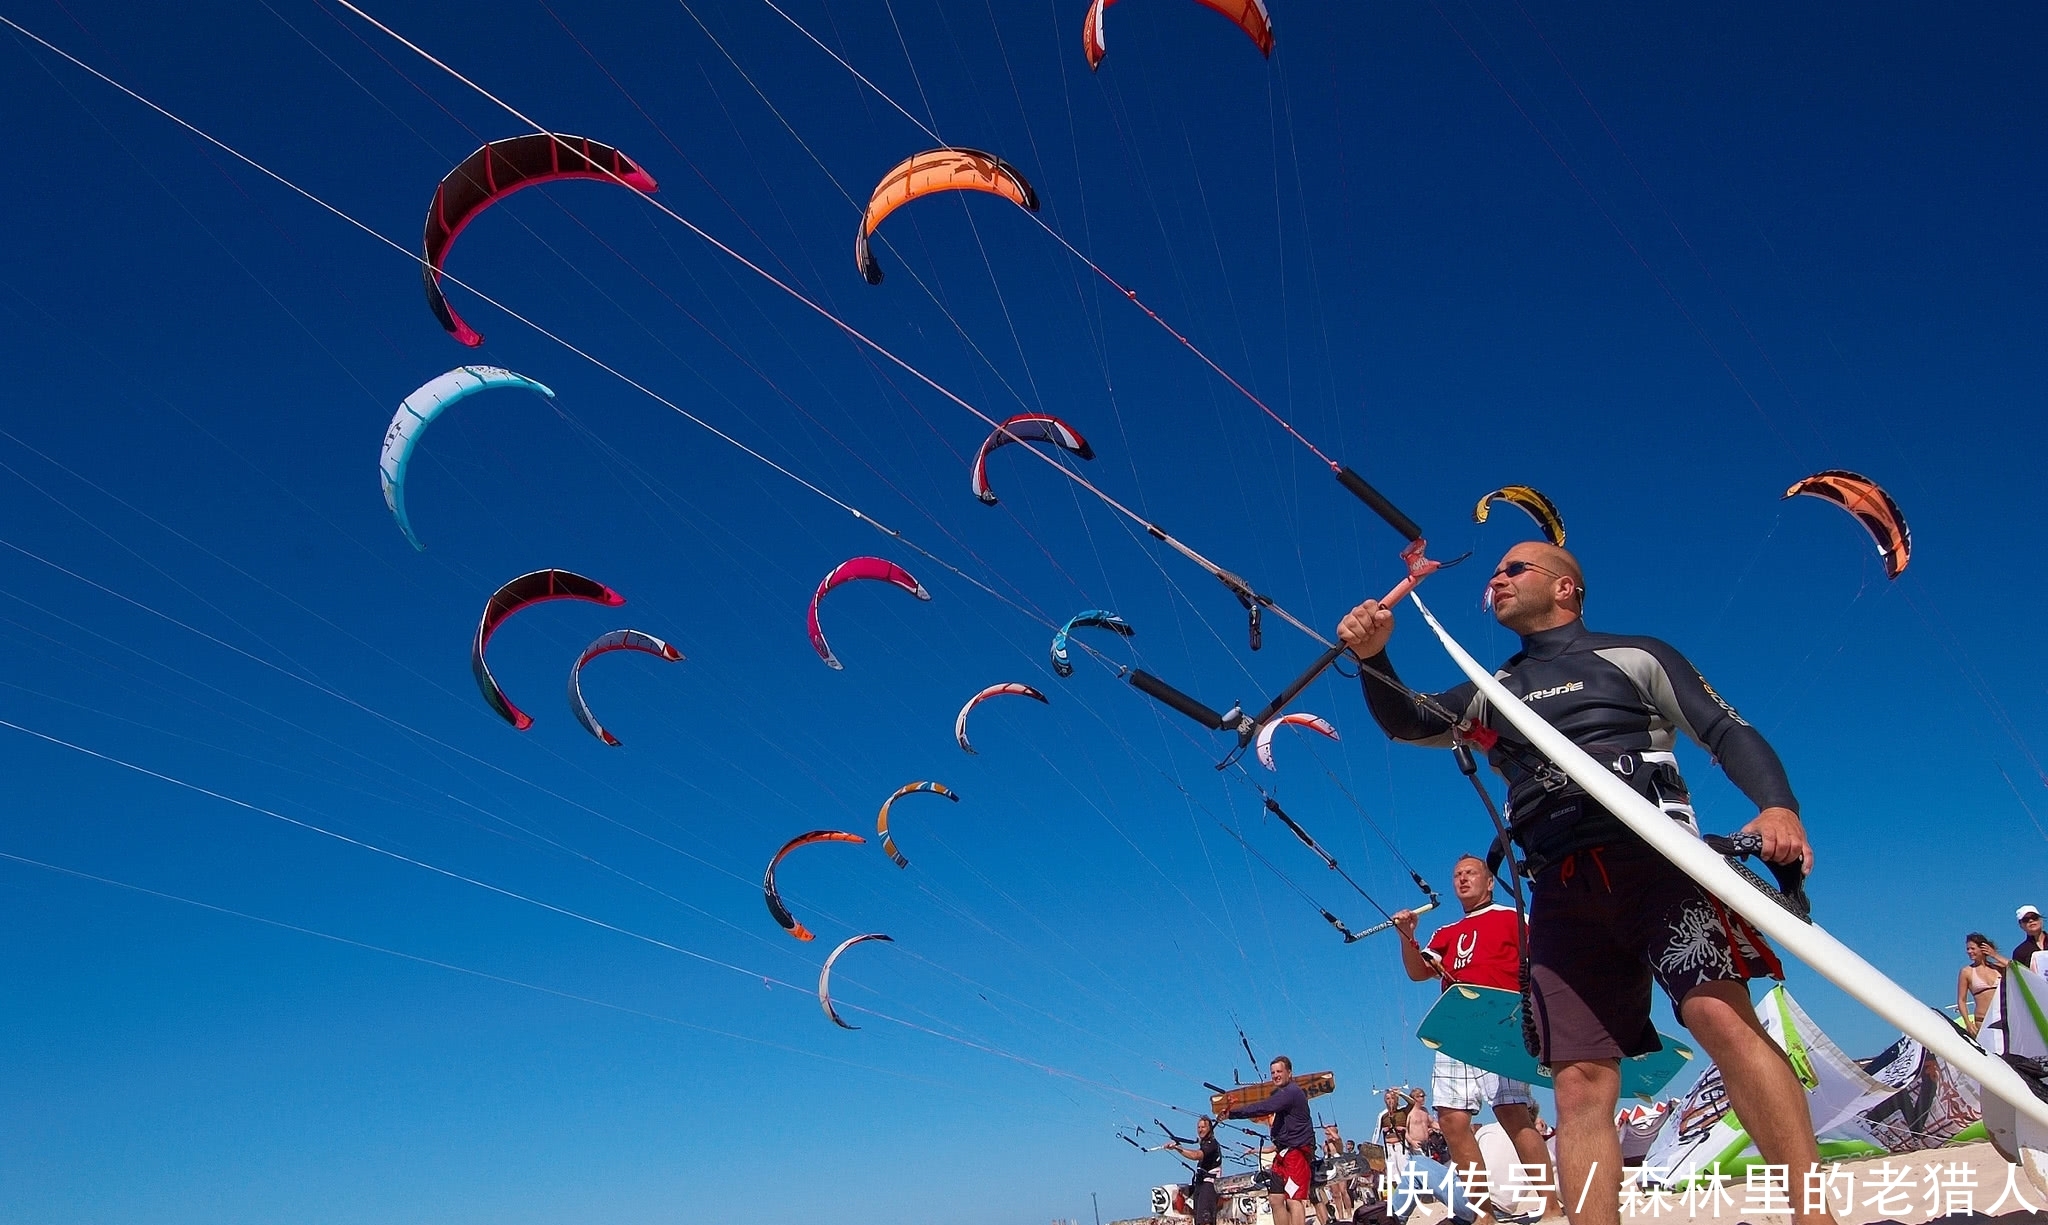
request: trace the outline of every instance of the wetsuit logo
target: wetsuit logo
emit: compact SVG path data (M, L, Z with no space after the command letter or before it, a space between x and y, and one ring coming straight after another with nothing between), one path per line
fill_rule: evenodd
M1701 676L1699 682L1703 690L1724 712L1738 723L1746 727L1750 726L1728 702Z
M1583 681L1575 681L1545 689L1534 691L1524 696L1523 701L1531 702L1582 690L1586 687Z

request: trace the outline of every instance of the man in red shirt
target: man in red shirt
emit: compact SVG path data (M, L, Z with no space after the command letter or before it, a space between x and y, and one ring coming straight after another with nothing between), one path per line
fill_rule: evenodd
M1495 879L1483 859L1466 854L1453 867L1453 890L1465 913L1462 918L1435 931L1426 948L1416 942L1417 914L1406 909L1391 916L1402 937L1403 967L1413 981L1439 980L1447 990L1453 982L1520 992L1520 917L1515 909L1494 902ZM1450 1148L1453 1165L1475 1172L1486 1169L1472 1121L1475 1112L1490 1105L1523 1164L1542 1168L1540 1186L1555 1188L1547 1151L1537 1127L1529 1085L1458 1061L1440 1052L1435 1057L1432 1086L1440 1126ZM1544 1216L1564 1211L1553 1190L1541 1195ZM1489 1212L1482 1212L1475 1225L1488 1225Z

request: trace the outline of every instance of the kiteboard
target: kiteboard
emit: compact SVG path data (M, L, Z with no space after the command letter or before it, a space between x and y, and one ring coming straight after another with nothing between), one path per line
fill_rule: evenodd
M1274 1092L1274 1083L1270 1081L1241 1085L1232 1089L1211 1094L1211 1112L1218 1118L1226 1117L1230 1110L1265 1099ZM1327 1071L1297 1075L1292 1081L1310 1098L1333 1093L1335 1086L1334 1073ZM1250 1121L1263 1125L1269 1123L1272 1115L1256 1117Z
M1517 991L1458 983L1445 990L1419 1026L1417 1037L1427 1046L1464 1063L1525 1083L1549 1085L1552 1077L1525 1049L1522 1037L1522 999ZM1694 1058L1691 1047L1661 1032L1662 1050L1622 1060L1622 1095L1650 1099Z
M1917 999L1818 924L1798 917L1765 896L1695 835L1677 823L1534 712L1454 640L1418 597L1409 597L1450 656L1491 708L1496 709L1535 749L1559 767L1592 798L1688 876L1784 950L1957 1069L2027 1120L2048 1129L2048 1102L2036 1097L2023 1078L2002 1060L1986 1053L1939 1013Z

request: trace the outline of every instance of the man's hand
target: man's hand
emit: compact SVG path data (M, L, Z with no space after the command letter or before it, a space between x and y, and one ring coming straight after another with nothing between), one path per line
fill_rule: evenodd
M1410 942L1414 942L1414 934L1419 922L1419 916L1414 910L1404 909L1396 912L1390 917L1395 929Z
M1341 620L1337 629L1338 640L1354 655L1362 660L1378 655L1384 650L1393 630L1394 618L1391 610L1384 608L1378 600L1368 599L1356 607Z
M1797 814L1783 807L1772 807L1764 810L1739 832L1758 834L1762 840L1763 858L1773 864L1801 863L1804 874L1811 874L1814 862L1814 852L1806 837L1801 821Z

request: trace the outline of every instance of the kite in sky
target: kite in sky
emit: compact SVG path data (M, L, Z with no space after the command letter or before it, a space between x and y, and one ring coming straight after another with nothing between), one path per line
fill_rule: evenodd
M1065 450L1084 461L1094 459L1094 450L1078 432L1055 416L1027 412L1005 420L984 442L976 456L972 467L971 486L976 497L986 505L996 505L998 500L987 478L987 463L992 452L1013 442L1045 442Z
M517 730L528 730L533 719L511 703L490 672L484 655L491 637L508 618L534 604L563 599L581 600L615 607L626 603L624 596L596 581L566 570L546 569L520 576L503 585L488 601L473 640L472 671L485 699L495 711Z
M1880 553L1888 579L1896 579L1909 564L1912 549L1911 534L1900 508L1885 490L1867 477L1845 470L1827 470L1802 479L1790 487L1783 496L1788 499L1800 495L1813 496L1836 504L1855 516L1872 537Z
M1473 514L1474 522L1482 524L1488 521L1492 503L1498 500L1508 502L1522 509L1537 525L1550 543L1562 547L1566 534L1561 514L1550 498L1534 488L1524 485L1509 485L1485 494L1476 505Z
M863 843L867 840L858 834L844 831L819 830L809 832L792 839L776 852L766 869L763 882L764 895L768 909L777 923L797 940L807 942L814 939L814 934L796 920L781 900L776 879L777 868L781 861L794 850L810 844L828 842Z
M598 722L586 703L581 690L581 674L584 666L598 656L617 651L633 651L652 655L670 662L679 662L684 658L678 650L665 641L635 629L620 629L602 635L587 646L570 670L567 688L568 699L573 713L584 728L607 745L618 746L621 742Z
M891 212L915 199L941 192L966 190L996 194L1031 212L1039 210L1038 194L1015 167L993 154L965 148L942 147L913 155L889 171L874 190L857 233L855 249L857 266L869 284L880 285L885 275L871 248L870 238Z
M402 532L417 550L425 551L409 521L405 499L407 474L414 450L427 426L454 404L477 392L497 388L525 388L550 398L555 394L548 387L513 371L491 366L461 366L433 378L404 399L386 431L379 468L384 497Z
M850 559L836 567L821 581L810 601L807 620L809 638L814 649L822 660L833 669L842 671L844 666L832 651L824 635L819 615L820 603L829 592L848 582L864 580L886 582L913 595L920 600L929 601L931 596L914 577L900 567L884 559L864 556Z
M447 254L464 227L486 209L511 194L530 186L571 179L591 179L618 183L649 195L657 190L655 180L619 150L588 138L556 133L535 133L488 143L463 160L437 185L424 225L422 278L429 306L446 331L466 346L478 347L484 339L457 315L442 291L440 279Z
M1235 22L1255 44L1264 56L1270 57L1275 44L1270 15L1263 0L1197 0ZM1105 24L1105 10L1118 0L1092 0L1084 21L1083 34L1084 51L1091 71L1097 70L1106 54Z
M1048 704L1050 703L1044 694L1029 685L1014 682L991 685L973 696L960 710L956 718L955 729L956 739L962 750L970 754L978 753L968 739L967 726L970 713L985 700L998 696L1023 696Z

